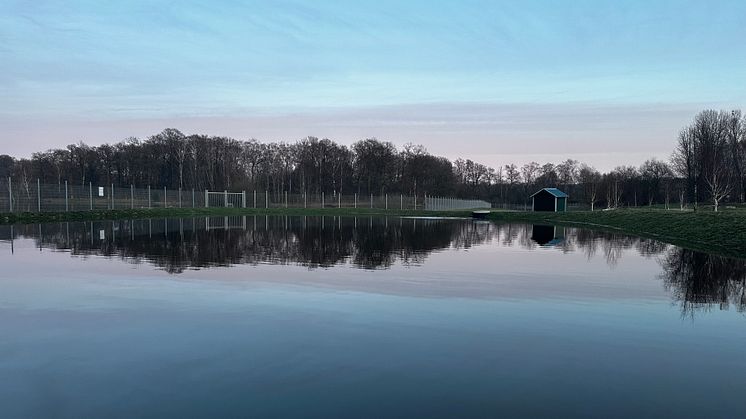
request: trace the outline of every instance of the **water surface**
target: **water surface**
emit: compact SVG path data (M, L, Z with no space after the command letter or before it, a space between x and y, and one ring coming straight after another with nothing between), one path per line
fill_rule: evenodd
M745 263L634 237L567 228L440 219L313 217L221 217L68 223L0 227L0 404L6 417L372 417L626 416L736 417L746 415L742 392L746 385Z

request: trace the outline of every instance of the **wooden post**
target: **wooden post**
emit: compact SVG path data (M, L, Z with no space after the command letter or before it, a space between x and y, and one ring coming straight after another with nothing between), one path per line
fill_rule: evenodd
M195 190L196 189L192 188L192 208L196 208L196 201Z
M355 193L354 196L354 208L357 208L357 193Z
M134 185L131 184L131 209L134 209Z
M388 194L385 194L385 209L388 210Z
M373 195L371 192L370 197L370 207L372 210L373 206Z
M208 208L209 206L209 193L207 189L205 189L205 197L204 202L205 208Z
M242 191L242 208L246 208L246 190Z
M164 187L164 208L167 208L167 190L165 186Z
M253 194L253 207L256 208L257 208L256 189L255 191L254 189Z
M90 209L92 212L93 208L93 201L92 186L92 182L89 182L89 203Z
M228 208L228 195L227 190L224 190L224 207Z
M37 177L37 209L40 214L41 211L41 200L40 185L40 181Z
M338 196L338 208L341 208L341 193L339 193Z
M403 194L400 194L400 210L403 210Z
M65 210L66 212L69 211L69 207L68 192L68 183L66 179L65 184Z
M324 208L324 193L322 190L321 197L321 208Z

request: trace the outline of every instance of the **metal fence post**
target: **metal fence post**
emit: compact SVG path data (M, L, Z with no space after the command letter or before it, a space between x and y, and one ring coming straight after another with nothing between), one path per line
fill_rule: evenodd
M357 208L357 193L355 193L354 196L354 208Z
M304 191L303 195L304 199L304 208L307 208L307 192Z
M385 209L388 210L388 194L385 194Z
M269 195L268 191L265 190L265 209L269 208L268 207L269 201Z
M208 208L209 206L209 194L207 189L205 189L205 208Z
M246 190L242 191L242 208L246 208Z
M324 193L322 190L321 197L321 208L324 208L325 203L324 202L325 195L324 197Z
M66 179L65 184L65 210L66 212L69 211L68 191L68 183Z
M253 206L256 210L257 206L257 200L256 191L254 188L253 193Z
M131 184L131 209L134 209L134 186L135 185Z
M92 186L92 182L89 182L89 205L91 212L93 209L93 201Z
M192 208L196 208L196 201L195 190L196 189L192 188Z
M151 188L149 184L148 187L148 207L149 209L152 208Z
M403 194L400 194L400 210L403 210Z
M228 208L228 194L227 190L224 190L224 207Z
M37 209L40 214L41 211L41 200L40 183L40 179L37 178Z
M415 192L414 199L414 210L417 210L417 196Z
M341 193L339 193L338 196L338 208L341 208Z
M165 186L164 187L164 208L167 208L167 190Z
M289 192L285 191L285 208L288 208L288 193Z
M178 192L178 196L179 208L182 208L182 189L183 188L179 187Z
M112 210L115 209L114 192L114 185L112 182L111 187L111 208Z
M12 186L11 177L8 177L8 183L9 203L9 212L12 213L13 211L13 207L12 190Z

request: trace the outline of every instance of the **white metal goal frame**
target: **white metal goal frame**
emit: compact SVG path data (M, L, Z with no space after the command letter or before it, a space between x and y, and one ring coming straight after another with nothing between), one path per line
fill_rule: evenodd
M221 191L221 192L205 190L205 208L216 207L223 207L228 208L232 207L237 208L246 208L246 192L235 192Z

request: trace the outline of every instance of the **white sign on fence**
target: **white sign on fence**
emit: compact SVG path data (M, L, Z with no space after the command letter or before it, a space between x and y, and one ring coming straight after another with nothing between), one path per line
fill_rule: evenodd
M99 187L98 190L98 195L99 197L103 197L104 195L104 187Z

